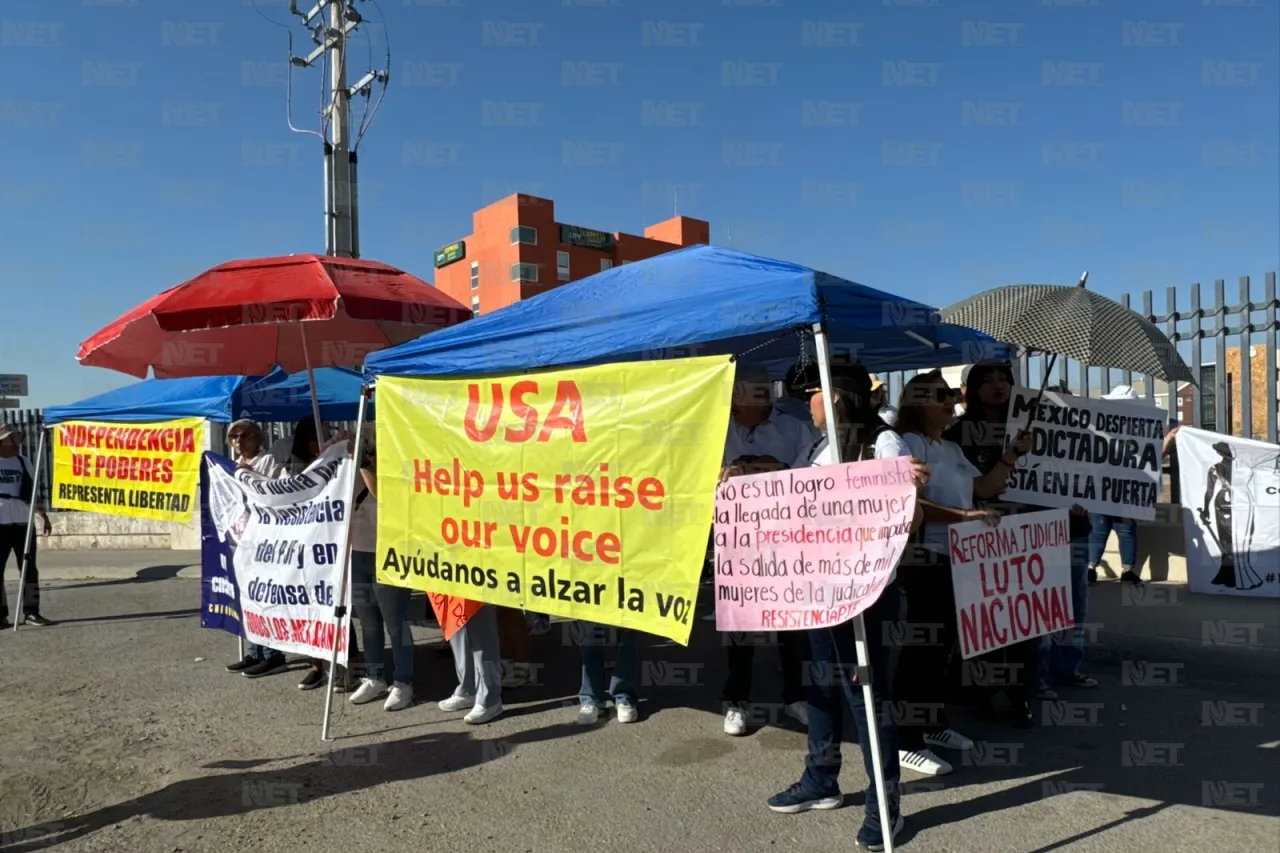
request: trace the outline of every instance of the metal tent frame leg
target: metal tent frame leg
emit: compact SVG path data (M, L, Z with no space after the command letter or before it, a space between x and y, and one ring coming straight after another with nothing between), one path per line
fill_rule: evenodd
M354 517L353 505L360 477L360 462L367 401L372 391L372 386L365 386L362 390L353 445L353 462L354 468L351 491L348 496L346 518L344 524L346 544L340 584L334 610L336 626L330 657L329 675L324 710L322 729L322 743L331 740L330 733L331 714L337 665L338 647L345 633L342 625L349 624L350 615L345 606L350 578L351 556L350 540Z
M872 682L864 615L860 614L853 619L856 655L859 671L868 677L860 679L868 725L869 746L872 752L872 760L885 852L893 853L894 847L892 833L896 819L889 809L889 797L885 781L878 727L877 709ZM820 381L823 392L827 438L830 449L836 461L841 463L837 425L831 388L832 384L828 344L824 326L820 323L813 326Z

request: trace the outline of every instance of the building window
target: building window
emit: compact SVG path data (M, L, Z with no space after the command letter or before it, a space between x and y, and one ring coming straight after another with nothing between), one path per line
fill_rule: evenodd
M511 281L515 282L538 283L538 268L537 264L521 263L511 265Z
M479 295L473 295L471 299L471 304L472 316L475 317L479 316L480 310L480 299Z
M511 229L510 236L511 244L537 245L537 232L535 228L524 226L516 226Z
M614 266L612 260L608 259L602 259L600 263L600 268L602 272L610 269Z
M557 251L556 255L557 259L557 278L561 281L570 281L570 257L568 252L562 251Z
M478 262L473 261L470 266L470 290L477 290L479 286L479 266Z

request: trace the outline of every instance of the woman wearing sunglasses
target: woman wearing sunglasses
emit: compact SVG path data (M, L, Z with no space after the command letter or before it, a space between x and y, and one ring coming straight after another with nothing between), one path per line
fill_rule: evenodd
M948 546L948 529L952 524L977 520L998 525L999 513L977 508L974 500L994 498L1002 492L1018 455L1012 448L986 471L973 464L959 445L942 437L954 415L956 396L938 370L914 376L904 387L896 427L912 455L926 463L932 476L922 490L924 522L922 536L904 557L898 573L909 625L928 626L927 632L909 632L914 640L919 634L925 641L903 644L894 691L899 712L900 760L903 766L927 775L947 775L953 768L929 747L966 751L973 747L973 741L949 727L945 713L948 661L958 636Z

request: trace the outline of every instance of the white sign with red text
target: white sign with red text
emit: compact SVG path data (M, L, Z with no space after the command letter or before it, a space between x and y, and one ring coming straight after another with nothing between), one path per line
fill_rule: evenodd
M981 521L953 524L949 530L949 549L962 657L968 659L1013 644L1074 626L1071 589L1069 513L1066 509L1005 516L995 528Z

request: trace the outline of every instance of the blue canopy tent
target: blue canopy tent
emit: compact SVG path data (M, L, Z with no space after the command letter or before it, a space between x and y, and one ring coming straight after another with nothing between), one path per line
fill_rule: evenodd
M478 318L369 355L365 361L365 378L375 382L378 376L461 376L519 372L532 369L702 355L736 354L743 362L769 367L777 377L798 360L811 332L823 386L829 388L831 359L855 358L872 371L955 365L1008 351L988 337L968 329L939 323L934 308L795 264L710 246L696 246L597 274ZM869 720L871 749L881 812L889 815L871 685L864 677L862 687ZM865 624L861 616L854 618L858 665L867 666ZM832 447L838 447L835 417L827 394L827 428Z
M834 359L857 358L871 371L948 366L1008 353L1006 348L974 330L939 323L932 307L798 265L717 247L697 246L605 271L478 318L369 355L364 363L366 380L381 375L481 375L551 367L698 355L750 353L743 360L770 368L779 377L798 358L799 339L786 334L824 322Z
M311 415L309 382L305 374L289 375L278 369L265 377L222 376L168 379L147 379L70 405L46 407L44 414L45 425L83 419L116 422L150 422L186 417L198 417L225 424L243 416L266 421L296 421ZM362 381L359 372L340 368L323 368L315 371L318 401L322 420L354 420L357 416Z

